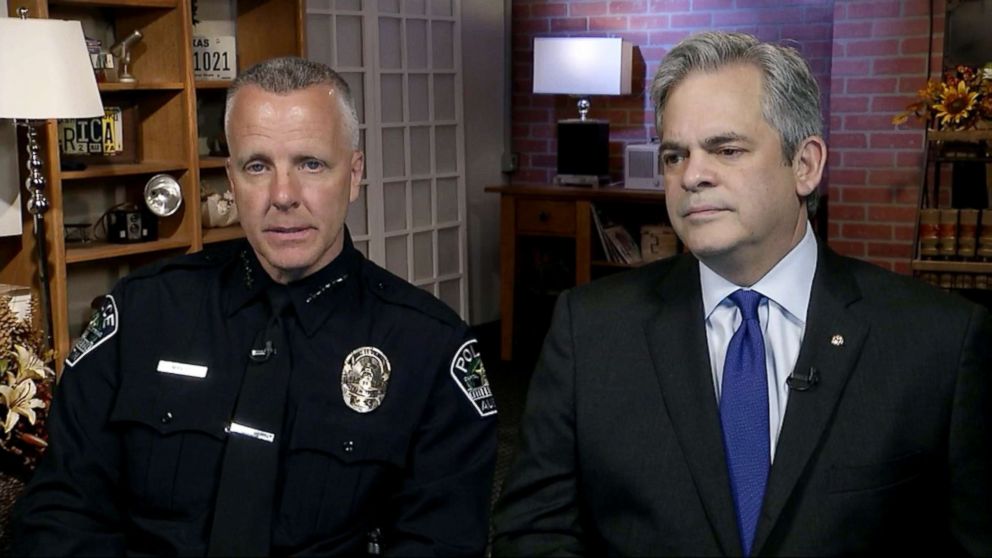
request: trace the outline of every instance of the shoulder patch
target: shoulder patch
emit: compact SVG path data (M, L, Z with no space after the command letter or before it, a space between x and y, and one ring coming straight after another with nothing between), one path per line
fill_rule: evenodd
M104 299L102 306L93 314L83 334L73 345L65 361L66 365L71 367L78 363L84 356L115 335L118 329L118 311L114 297L108 294Z
M480 415L484 417L496 414L497 410L481 356L478 350L478 341L473 339L462 344L453 357L450 368L451 375L460 389L466 396Z

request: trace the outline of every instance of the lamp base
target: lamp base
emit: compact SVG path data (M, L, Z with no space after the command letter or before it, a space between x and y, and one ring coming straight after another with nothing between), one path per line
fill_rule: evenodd
M588 175L566 174L559 174L554 177L554 183L557 185L580 186L598 186L608 184L611 178L607 175Z
M557 176L567 177L566 181L556 179L556 183L583 184L598 184L601 177L609 175L609 122L605 120L580 120L571 119L559 121L557 125Z

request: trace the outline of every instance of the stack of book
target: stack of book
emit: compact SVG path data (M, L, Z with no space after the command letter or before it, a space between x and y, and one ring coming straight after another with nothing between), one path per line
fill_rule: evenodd
M597 234L602 244L604 253L608 261L613 263L633 265L643 262L640 248L632 236L623 225L614 222L598 207L592 204L592 216Z

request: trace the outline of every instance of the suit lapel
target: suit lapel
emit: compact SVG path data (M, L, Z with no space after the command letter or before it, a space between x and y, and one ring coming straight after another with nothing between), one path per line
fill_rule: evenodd
M851 373L856 365L869 329L867 324L852 313L848 308L862 296L853 276L845 268L840 258L827 249L821 247L812 289L805 334L795 370L803 375L813 367L818 372L819 382L809 391L790 391L786 412L766 490L763 512L758 524L753 548L756 554L763 552L762 546L768 538L812 454L818 446Z
M725 461L721 430L707 348L698 266L696 259L686 256L678 260L669 274L665 276L655 296L661 301L660 310L644 324L647 343L669 417L688 464L697 490L717 540L724 554L741 554Z

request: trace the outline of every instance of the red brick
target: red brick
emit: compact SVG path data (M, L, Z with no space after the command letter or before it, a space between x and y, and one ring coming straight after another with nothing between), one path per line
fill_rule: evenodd
M898 260L893 262L892 261L892 266L891 271L899 274L906 275L912 275L911 261L905 260Z
M617 31L627 29L627 18L623 16L608 16L604 17L589 17L589 31L608 31L612 30Z
M679 42L690 34L692 30L674 30L672 31L665 31L651 32L649 36L650 43L653 45L657 45L661 44L666 45L673 45Z
M918 91L925 86L927 79L921 72L918 76L904 76L899 78L898 92L903 93L907 95L907 102L913 101ZM934 66L935 68L940 66Z
M783 38L801 40L811 40L830 38L832 31L832 24L823 23L821 24L802 24L782 25L781 32Z
M830 203L828 210L830 220L851 221L864 221L866 213L864 205L854 204Z
M892 236L892 225L882 224L852 223L843 223L841 226L842 236L846 238L872 240L891 240Z
M642 13L646 12L647 4L646 0L619 0L609 2L609 13L614 14L621 14Z
M833 16L834 12L833 8L829 5L815 6L807 6L803 8L802 22L803 21L807 23L822 22L829 22L832 24L834 20Z
M894 239L905 242L907 241L911 242L915 240L914 236L915 228L915 221L913 225L894 225L893 227Z
M547 184L551 182L554 172L550 169L530 169L526 170L522 169L512 174L513 183L524 184Z
M877 112L891 112L893 116L897 113L901 112L915 99L902 95L892 95L886 96L880 95L872 96L871 103L871 110Z
M650 15L648 16L633 16L629 17L629 28L634 29L645 29L652 30L669 28L669 17L666 15Z
M894 166L895 160L895 154L890 151L874 151L856 150L843 152L843 163L845 167L884 168L890 168Z
M832 168L830 172L830 182L835 185L863 185L867 178L867 171L862 169L846 169L842 168L834 169ZM846 199L843 201L852 201Z
M735 7L735 0L693 0L692 5L692 9L696 11L709 10L716 10L731 9Z
M565 3L550 3L548 4L535 4L531 6L531 17L558 17L566 15L568 11L568 5Z
M549 142L544 140L526 139L517 139L515 142L515 150L523 152L533 153L545 153L549 152L548 148Z
M873 60L873 65L874 75L908 74L919 75L926 71L926 61L925 57L914 56L914 57L881 58Z
M887 222L914 223L917 215L917 208L913 206L883 205L872 205L868 207L868 217L869 221L877 222L878 221Z
M829 140L829 147L833 149L846 148L862 148L867 147L867 141L866 134L860 133L831 133Z
M914 153L905 152L897 154L897 166L903 168L913 168L917 169L921 168L923 160L923 156L922 152Z
M911 259L913 254L913 249L912 245L904 243L896 243L892 242L886 243L869 242L867 248L868 256L879 257L900 258Z
M926 54L931 43L929 37L910 37L901 40L899 50L900 53L905 55L912 54Z
M690 0L651 0L650 7L650 13L668 13L682 11L688 11L690 8Z
M863 94L880 93L893 93L897 90L898 80L892 77L877 77L855 78L851 77L846 79L846 93L851 94L859 93Z
M866 131L885 130L890 130L894 128L891 122L891 115L873 115L846 115L843 117L845 130L849 131L868 130Z
M512 27L513 33L533 34L542 33L549 31L549 20L544 18L539 19L527 19L513 22Z
M832 62L831 69L832 74L838 76L844 76L848 75L855 76L863 76L868 74L870 67L870 61L864 58L858 59L843 58L839 59L834 58Z
M833 5L834 9L833 14L833 19L835 22L839 21L843 21L847 19L846 11L846 7L845 3L841 2L834 2Z
M569 15L574 16L597 16L606 14L608 11L608 2L602 1L596 2L570 2L568 5L569 11Z
M896 132L876 132L871 134L870 143L870 148L875 149L900 148L907 149L922 149L923 144L922 137L918 134L910 132L906 133Z
M910 204L911 203L916 204L919 200L919 193L917 187L906 185L897 187L893 193L892 199L894 203Z
M853 257L863 257L865 254L865 243L861 242L845 240L839 240L832 239L828 243L832 249L842 255Z
M931 0L902 0L902 16L910 16L929 15L931 8ZM935 11L943 11L944 7L939 5L933 7Z
M684 13L682 14L672 14L670 17L670 26L673 28L697 28L708 27L712 25L712 18L710 13Z
M531 166L541 168L557 168L557 153L552 155L534 155L531 159Z
M866 187L846 186L841 189L841 200L848 203L889 203L892 198L891 192L886 188Z
M875 37L902 37L924 35L928 33L929 27L929 22L927 18L921 17L917 18L887 19L881 19L873 21L871 35Z
M551 19L551 32L565 32L584 31L588 30L588 22L586 18L582 17L576 17L572 18L555 18Z
M863 113L868 111L869 103L869 97L861 95L855 96L839 96L831 96L830 101L830 111L835 114L844 113Z
M530 17L530 6L526 5L522 5L518 2L513 2L511 9L511 19L524 19Z
M856 38L861 39L872 36L872 22L857 22L835 21L833 31L834 40L850 38Z
M920 180L920 171L914 168L906 169L898 166L894 169L879 169L870 171L866 183L879 186L906 187L916 187Z
M530 109L520 109L514 108L512 111L512 120L515 122L550 122L551 112L546 110Z
M880 55L887 56L898 54L900 41L897 39L869 39L867 40L860 40L848 41L845 46L847 55L851 57L856 56L876 56Z
M847 2L847 19L864 19L871 18L892 17L900 15L900 2L889 0L885 1L877 0L872 0L868 2Z

